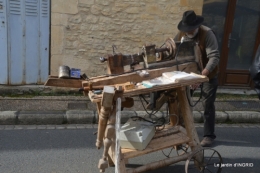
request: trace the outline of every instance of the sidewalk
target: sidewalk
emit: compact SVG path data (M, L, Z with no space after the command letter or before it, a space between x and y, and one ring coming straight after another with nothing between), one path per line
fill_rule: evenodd
M86 97L77 93L77 90L39 86L11 86L13 87L5 86L0 86L0 124L5 125L19 125L42 124L98 124L98 116L96 110L96 106ZM216 111L216 123L260 123L260 102L255 94L257 94L252 90L227 90L219 89L217 94L238 94L248 96L242 99L217 99L215 103ZM143 116L147 114L142 107L138 97L135 97L135 106L127 109L125 108L122 112L122 123L126 122L131 116L141 115ZM193 109L194 119L195 123L203 123L203 107L200 101ZM40 93L51 94L56 93L60 91L60 96L32 96ZM166 116L167 112L162 109L155 115L160 116ZM62 91L65 95L70 92L69 96L62 96ZM195 102L198 98L193 98ZM73 96L73 92L76 96ZM16 97L9 97L14 96Z

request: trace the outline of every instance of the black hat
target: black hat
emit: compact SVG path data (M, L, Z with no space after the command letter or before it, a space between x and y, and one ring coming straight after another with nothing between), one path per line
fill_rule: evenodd
M197 28L201 25L204 20L204 17L196 15L194 11L190 10L191 11L187 11L183 13L183 17L181 21L180 21L178 25L178 29L181 31L187 32L193 30Z

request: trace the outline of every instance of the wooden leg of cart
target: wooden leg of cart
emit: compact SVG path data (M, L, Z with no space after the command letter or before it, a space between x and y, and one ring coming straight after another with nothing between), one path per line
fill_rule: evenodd
M98 131L96 145L96 146L99 150L103 144L103 140L106 127L108 118L109 118L109 116L111 109L110 107L102 107L100 111L99 118Z
M197 132L195 128L194 121L191 108L189 105L187 98L186 87L181 87L183 88L178 88L177 91L179 101L181 104L181 110L184 122L187 135L191 140L191 142L189 143L189 147L190 145L192 151L195 151L201 149L201 147ZM196 155L196 160L200 160L199 161L203 159L201 154L197 154L199 155Z
M104 172L105 170L108 166L108 152L110 145L111 147L112 142L113 134L114 136L113 125L112 127L108 125L108 117L110 120L112 107L113 106L114 88L109 88L109 86L106 90L104 86L103 98L102 96L101 104L101 108L99 116L98 133L96 144L96 145L98 149L103 145L101 144L104 143L104 149L102 158L99 161L98 167L100 170L100 172ZM104 138L104 142L103 142L103 138Z
M104 90L102 96L101 105L97 105L102 107L101 108L99 115L98 133L97 138L96 145L98 149L100 149L102 145L104 136L104 134L106 127L108 118L111 111L111 108L113 104L113 98L115 93L114 91L114 87L104 86Z
M169 118L170 120L170 126L175 126L180 125L180 115L178 102L177 97L177 91L175 90L169 94L171 95L168 99ZM181 147L182 149L182 143L181 145L175 146L174 147L176 151L180 150Z
M169 111L170 125L173 126L178 125L179 123L179 118L178 107L176 91L174 91L170 94L173 96L169 97L168 102Z
M105 143L104 144L104 149L102 158L99 161L98 167L100 170L100 172L104 172L105 170L108 166L109 165L108 160L108 150L112 143L111 137L113 134L113 132L111 132L111 128L105 123L107 123L107 119L110 113L111 109L112 108L108 109L101 108L100 115L101 115L99 118L98 135L96 145L99 149L101 147L102 143ZM103 142L103 138L104 138L104 142Z
M104 172L107 167L108 169L108 166L111 166L115 164L113 156L112 157L109 153L109 151L112 147L113 149L115 137L115 127L114 120L115 112L113 108L112 112L109 117L109 120L108 120L104 135L104 149L102 158L99 161L98 167L100 170L100 172Z

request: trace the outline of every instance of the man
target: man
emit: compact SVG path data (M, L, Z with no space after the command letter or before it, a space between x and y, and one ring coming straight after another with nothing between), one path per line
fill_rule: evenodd
M215 132L215 108L214 104L216 97L216 93L218 85L218 81L217 77L218 73L219 56L218 43L216 37L214 33L211 29L201 24L205 19L201 16L196 15L194 11L187 11L183 13L183 18L179 23L177 28L181 31L175 36L175 41L180 41L184 38L187 37L197 42L202 56L202 63L203 67L201 74L206 76L209 78L209 82L205 82L203 85L202 94L202 98L204 109L204 137L200 144L204 147L208 147L211 146L213 142L216 137ZM200 85L195 85L190 88L195 89Z

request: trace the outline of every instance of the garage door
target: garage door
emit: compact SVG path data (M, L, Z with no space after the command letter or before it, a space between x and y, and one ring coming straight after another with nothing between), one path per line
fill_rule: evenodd
M1 84L15 85L32 84L43 84L47 80L49 72L49 54L50 10L50 0L0 0L0 11L1 23L0 38L1 36L0 45L0 49L2 53L0 58L3 63L0 63L0 73L1 71L0 80Z

